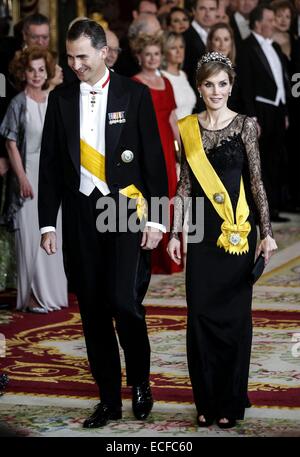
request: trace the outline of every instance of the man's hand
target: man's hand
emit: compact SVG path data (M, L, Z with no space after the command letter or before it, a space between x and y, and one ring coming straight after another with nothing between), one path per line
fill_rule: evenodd
M163 236L163 235L162 231L154 227L146 226L143 233L141 245L142 249L151 250L157 247L159 243Z
M0 159L0 176L4 176L7 172L9 168L9 162L6 158L2 157Z
M41 245L40 243L41 248L45 250L48 255L50 255L55 254L57 250L56 237L56 233L52 231L50 232L44 233L41 238Z
M50 80L48 82L51 89L53 89L59 85L62 84L63 80L63 71L61 67L57 64L56 63L55 69L55 73L54 77Z
M289 117L287 116L285 116L285 129L287 130L289 127Z

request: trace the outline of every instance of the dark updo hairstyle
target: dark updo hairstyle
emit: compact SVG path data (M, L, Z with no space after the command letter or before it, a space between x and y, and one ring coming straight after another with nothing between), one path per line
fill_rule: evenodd
M215 53L208 53L203 56L199 61L197 66L196 75L196 84L198 88L201 85L203 81L207 80L210 77L217 74L223 70L228 76L230 84L233 85L235 78L235 72L233 67L219 60L208 60L207 62L203 62L203 57L207 56ZM229 59L224 56L224 61L228 61L231 63Z

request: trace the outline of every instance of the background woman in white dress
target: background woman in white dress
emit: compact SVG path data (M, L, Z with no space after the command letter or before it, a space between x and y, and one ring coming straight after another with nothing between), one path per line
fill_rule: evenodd
M40 239L37 205L38 179L40 148L42 133L48 98L47 81L54 76L55 68L55 63L49 52L37 46L23 50L17 53L10 65L10 70L13 74L17 82L23 90L12 100L0 128L0 133L6 140L6 147L14 174L9 191L9 203L6 214L6 223L15 230L17 266L17 309L43 313L60 309L68 305L67 290L67 283L63 265L61 231L61 217L58 217L57 233L58 237L58 255L50 257L39 247Z
M176 115L178 119L186 116L192 113L196 103L196 96L188 81L186 74L181 69L184 60L185 52L185 43L182 35L174 32L166 32L164 35L164 45L163 50L162 73L170 82L172 86L177 107L176 111Z
M162 68L165 69L160 71L170 82L172 86L177 107L175 113L178 120L188 115L192 114L194 108L196 104L196 96L190 84L184 71L181 70L185 55L185 42L183 36L180 34L171 31L169 32L165 32L164 37ZM186 225L183 231L183 252L186 253L187 247ZM177 159L177 175L179 178L180 170L180 149L178 144Z

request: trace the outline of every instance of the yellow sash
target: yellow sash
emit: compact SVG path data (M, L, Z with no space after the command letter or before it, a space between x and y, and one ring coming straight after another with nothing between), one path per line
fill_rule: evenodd
M102 181L106 183L105 170L105 159L104 155L100 153L95 149L87 143L84 140L80 139L80 147L81 165L85 168L92 174ZM147 205L142 193L132 184L123 189L120 189L119 192L123 195L129 198L137 199L136 205L137 215L140 221L143 217L147 218Z
M86 169L92 174L102 181L106 183L105 172L105 159L104 155L100 153L95 149L87 143L84 140L80 139L80 147L81 165Z
M137 189L135 185L130 185L125 188L120 190L119 192L126 197L136 199L136 209L139 220L142 220L142 218L147 216L147 205L142 193Z
M179 129L183 143L187 160L194 174L208 198L219 215L224 221L221 226L221 233L217 241L218 246L224 248L227 253L240 255L248 252L249 248L247 237L251 229L251 226L247 219L249 215L249 208L246 200L244 186L242 176L240 183L240 189L235 218L230 197L225 187L212 166L207 157L203 147L198 120L197 113L186 117L178 121Z

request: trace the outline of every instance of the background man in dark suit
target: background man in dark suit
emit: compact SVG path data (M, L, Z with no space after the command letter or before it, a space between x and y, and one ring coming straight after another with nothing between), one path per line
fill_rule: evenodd
M272 222L284 222L288 220L279 215L282 165L284 152L284 139L287 122L287 112L286 103L289 92L289 83L284 64L284 60L279 46L271 41L274 28L274 13L271 7L266 4L261 4L251 12L249 25L252 33L245 41L239 57L238 68L242 99L245 114L252 117L256 118L261 131L260 140L260 146L262 170L269 202Z
M112 31L108 29L106 31L106 37L107 41L108 51L107 57L105 61L106 66L110 69L113 69L116 62L121 51L121 49L119 45L119 40L116 34Z
M134 20L136 19L142 15L153 15L157 16L158 9L155 0L136 0L135 3L134 8L132 11L132 16Z
M236 48L238 53L243 40L247 38L251 33L249 25L249 16L251 12L258 5L258 0L237 0L237 9L230 18L230 24L233 30Z
M150 250L158 245L164 229L159 219L149 219L143 232L122 231L118 229L100 233L95 224L100 212L96 210L96 203L101 204L110 196L109 205L112 201L118 204L120 191L134 186L150 202L152 196L162 197L168 194L166 169L150 94L147 87L109 71L104 64L108 49L104 30L94 21L83 19L74 23L68 31L66 45L69 65L80 80L55 90L50 94L44 128L40 161L39 192L39 215L42 238L41 245L49 255L56 252L55 226L58 209L62 202L64 256L68 278L77 294L91 370L99 388L101 401L94 412L84 423L85 428L104 426L108 420L121 418L121 370L118 344L113 323L114 317L120 344L124 351L126 364L127 384L132 386L134 415L139 419L145 419L151 410L153 402L149 382L150 360L150 349L142 302L150 280Z
M115 71L121 75L131 77L136 74L140 71L140 67L136 58L133 53L130 45L133 40L140 34L154 35L158 34L161 30L161 26L157 18L156 14L148 12L142 12L132 21L129 27L127 35L123 37L120 41L120 47L123 49L114 68ZM155 4L149 3L150 6Z
M217 0L195 0L192 9L194 17L190 27L183 35L186 43L185 52L185 58L183 66L183 70L186 72L189 81L194 90L197 97L197 105L196 110L198 110L200 101L199 94L196 85L195 75L198 61L206 51L206 45L208 33L210 28L216 21L217 5Z

